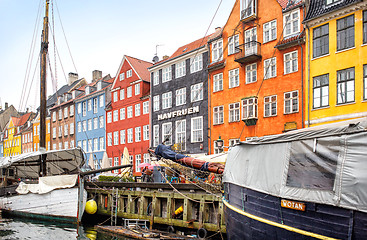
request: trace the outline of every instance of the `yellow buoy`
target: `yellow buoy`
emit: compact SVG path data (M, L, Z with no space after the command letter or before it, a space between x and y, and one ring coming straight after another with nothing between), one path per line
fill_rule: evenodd
M90 200L86 202L85 211L89 214L93 214L97 212L97 205L96 201L92 199L93 200Z

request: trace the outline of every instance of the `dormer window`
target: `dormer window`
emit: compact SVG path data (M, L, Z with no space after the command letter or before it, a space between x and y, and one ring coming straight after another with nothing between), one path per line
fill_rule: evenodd
M125 79L125 73L121 73L119 78L120 80L121 81Z
M76 91L72 91L72 97L73 99L76 98Z
M326 5L330 5L341 1L342 0L326 0Z
M101 90L102 88L102 81L101 81L97 83L97 91Z
M90 87L88 85L85 89L85 93L87 96L90 92Z
M256 10L257 0L242 0L241 3L242 4L241 9L241 20L245 20L251 17L257 16L256 15Z
M223 58L223 40L221 39L218 40L212 43L212 62L214 62L221 61Z
M296 9L296 10L289 12L283 16L284 32L284 37L285 37L296 34L300 32L300 13L299 9Z

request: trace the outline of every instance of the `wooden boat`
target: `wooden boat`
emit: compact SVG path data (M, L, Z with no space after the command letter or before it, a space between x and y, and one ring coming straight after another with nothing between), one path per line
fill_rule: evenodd
M367 119L357 119L349 122L333 124L326 127L316 127L273 136L262 137L256 140L241 143L229 152L223 177L224 189L224 199L227 234L229 239L366 239L367 209Z

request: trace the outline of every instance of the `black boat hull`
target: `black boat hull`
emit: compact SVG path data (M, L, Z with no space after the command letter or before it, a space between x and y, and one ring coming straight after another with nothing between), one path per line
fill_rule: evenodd
M225 186L225 197L224 201L227 233L228 239L249 239L253 240L258 239L367 239L367 214L359 211L351 210L327 205L308 202L303 202L306 206L305 212L281 207L281 199L280 198L235 185L226 183Z

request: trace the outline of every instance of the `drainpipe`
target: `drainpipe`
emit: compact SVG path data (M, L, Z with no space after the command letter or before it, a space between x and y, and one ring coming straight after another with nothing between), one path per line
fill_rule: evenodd
M211 77L211 73L210 73L208 68L211 57L210 52L210 45L208 42L208 61L207 65L208 77L208 134L209 142L208 146L209 154L212 154L211 143L211 93L210 89Z
M304 128L304 68L304 60L303 47L299 39L298 43L301 48L301 82L302 84L301 89L301 93L302 109L301 115L302 123L302 128Z
M308 77L307 76L308 86L308 99L307 112L308 110L307 119L307 127L310 127L310 30L307 24L305 24L307 31L308 38L307 39L308 43L307 56L307 63L308 67L307 71Z

